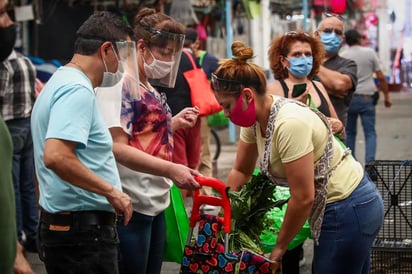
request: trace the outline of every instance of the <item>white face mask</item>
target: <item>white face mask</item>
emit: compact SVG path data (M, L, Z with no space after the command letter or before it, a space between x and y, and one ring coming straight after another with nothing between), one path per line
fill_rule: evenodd
M103 77L102 82L100 85L100 87L112 87L116 85L122 79L124 71L122 63L119 60L115 51L113 47L112 48L118 62L118 68L116 72L114 73L108 71L107 66L103 58L103 61L105 68L106 71L103 73Z
M144 62L144 71L148 79L160 79L168 75L171 71L174 64L174 61L169 61L171 62L165 61L161 61L155 58L149 49L149 53L150 53L153 59L153 60L151 64L147 64L145 60L143 58Z

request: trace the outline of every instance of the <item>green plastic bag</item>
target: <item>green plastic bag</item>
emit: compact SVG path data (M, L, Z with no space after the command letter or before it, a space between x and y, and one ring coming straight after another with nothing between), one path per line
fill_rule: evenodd
M207 116L209 126L212 127L220 128L227 127L229 123L229 118L225 117L224 112L223 110L214 114Z
M173 185L170 191L170 203L169 207L165 209L166 231L166 237L165 250L164 254L163 261L181 263L185 246L189 231L189 220L186 211L184 203L179 188L173 184Z
M261 242L260 242L262 250L266 253L270 253L275 246L277 239L278 233L282 224L285 213L286 212L287 204L285 204L281 209L276 207L267 213L269 218L275 220L272 226L266 229L261 233L260 238ZM304 225L294 238L288 245L289 251L305 241L306 239L310 237L310 226L307 220ZM273 197L277 200L288 199L290 196L289 188L277 186Z

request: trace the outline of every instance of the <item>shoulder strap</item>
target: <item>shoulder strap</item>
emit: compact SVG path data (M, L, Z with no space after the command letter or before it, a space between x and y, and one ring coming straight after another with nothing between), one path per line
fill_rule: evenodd
M186 54L186 55L189 59L192 64L193 68L194 69L198 68L197 67L194 61L193 57L191 53L184 49L181 51Z
M285 99L286 98L288 98L288 95L289 89L287 85L283 79L279 79L278 81L279 81L283 89Z

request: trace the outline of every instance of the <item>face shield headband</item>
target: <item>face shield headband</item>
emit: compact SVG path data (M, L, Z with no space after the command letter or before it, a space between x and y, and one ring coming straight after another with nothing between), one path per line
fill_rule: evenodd
M156 42L160 40L165 41L173 41L182 42L183 44L184 38L185 36L182 34L174 33L160 30L151 28L147 26L140 24L141 27L145 30L151 34L151 36L148 42L156 44Z
M211 75L211 81L212 89L215 91L230 91L228 92L235 91L240 91L244 85L239 81L235 80L230 80L222 78L220 78L213 73Z

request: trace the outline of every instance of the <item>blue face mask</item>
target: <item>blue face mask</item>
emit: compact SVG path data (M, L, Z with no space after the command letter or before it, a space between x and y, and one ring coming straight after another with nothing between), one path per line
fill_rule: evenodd
M328 33L324 33L324 31L321 35L321 40L325 47L327 53L330 54L334 54L338 52L340 48L342 42L342 38L339 36L337 36L334 32Z
M289 58L290 67L289 70L292 75L297 78L303 78L309 75L312 69L313 65L313 57L311 56L301 56L303 57L293 58Z

